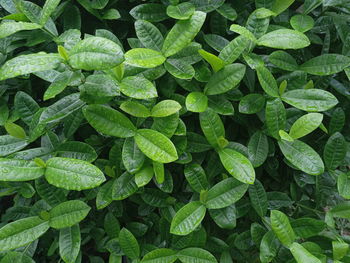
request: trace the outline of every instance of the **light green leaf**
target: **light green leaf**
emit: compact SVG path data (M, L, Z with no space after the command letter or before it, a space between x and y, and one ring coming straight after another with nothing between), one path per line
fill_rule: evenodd
M271 12L272 11L277 15L281 13L287 9L290 5L292 5L295 0L275 0L271 8Z
M336 132L328 139L325 145L323 154L323 158L325 162L325 166L326 166L328 170L334 170L339 166L341 165L345 157L347 152L347 148L346 143L344 136L340 133Z
M327 75L331 75L340 72L349 66L350 66L350 59L349 57L338 54L325 54L318 56L311 59L306 62L300 66L300 70L302 70L310 74L315 75L323 76Z
M225 66L225 62L223 60L216 56L202 49L201 49L197 51L211 66L215 73L221 69Z
M310 133L319 127L322 122L323 118L323 114L317 113L310 113L305 115L304 115L295 121L292 126L290 130L289 134L293 139L297 139L302 137Z
M219 150L219 156L222 163L226 170L234 177L238 180L244 183L249 184L253 184L255 179L255 172L253 167L249 160L246 157L240 153L232 149L226 148L227 149L223 149Z
M318 153L313 150L310 146L303 142L298 140L294 140L293 142L283 141L278 142L280 148L283 154L289 162L302 171L308 174L313 175L318 175L324 172L324 166L323 162Z
M350 219L350 202L348 201L343 201L332 208L331 207L330 212L333 217L339 218Z
M177 254L179 260L183 263L193 263L197 262L204 263L217 263L217 261L215 257L209 252L203 249L199 248L187 248L180 250Z
M238 85L245 75L246 67L242 64L234 63L236 64L231 64L226 66L217 72L213 75L212 76L209 81L205 87L204 92L207 95L214 95L224 93L234 88Z
M0 25L0 39L7 37L17 32L25 30L32 30L41 28L41 25L39 25L35 23L24 22L18 21L20 22L11 21L7 21L9 22L2 22Z
M154 174L153 169L154 168L150 166L146 166L146 167L140 169L135 175L135 182L138 187L142 187L148 184L151 180Z
M45 25L48 20L49 19L51 15L55 10L58 6L61 0L46 0L41 13L40 22L41 25Z
M74 76L74 73L71 71L64 71L54 79L54 80L47 89L44 94L44 101L49 99L53 98L64 90L68 85L71 81L72 77ZM75 76L80 76L77 74L76 73Z
M26 138L26 133L22 127L14 123L10 122L6 122L4 126L5 129L8 134L14 137L22 140Z
M294 57L288 53L284 51L279 51L276 51L270 54L269 59L270 62L279 68L284 70L291 71L297 71L299 67Z
M310 41L307 36L300 32L294 30L288 29L279 29L274 31L273 31L266 34L259 38L257 43L261 46L264 46L272 48L281 49L299 49L304 48L310 45Z
M0 229L0 251L5 251L14 249L28 244L36 240L48 230L49 226L48 222L40 219L37 215L32 217L24 218L7 224Z
M0 181L25 181L37 179L43 175L45 170L43 167L39 167L32 161L9 159L0 158Z
M205 112L208 106L208 97L203 94L204 93L198 92L192 92L188 94L185 101L187 110L194 112Z
M154 98L158 96L156 88L151 81L142 76L132 76L124 78L120 84L120 91L127 96L132 98L139 99L147 99Z
M154 130L148 129L141 129L137 131L135 136L135 140L137 144L140 149L146 156L155 161L163 163L167 163L175 161L178 157L176 149L172 142L163 134Z
M257 40L254 35L254 34L244 27L236 24L234 24L230 26L230 30L245 37L246 38L255 43Z
M264 91L269 95L273 97L279 97L279 91L276 80L275 79L271 72L264 66L260 66L256 68L256 69L259 82Z
M175 25L170 31L165 39L162 49L163 54L167 57L175 54L181 50L189 44L197 34L201 28L204 22L206 17L206 13L199 11L195 11L193 15L187 20L178 21Z
M81 240L80 229L79 225L77 224L70 227L60 229L59 236L59 253L64 262L69 263L75 263L77 258L80 251Z
M50 216L49 223L50 227L57 229L59 229L73 226L83 220L87 215L91 209L85 202L78 200L71 200L62 203L53 208L49 212L49 218Z
M102 172L95 166L87 162L80 160L67 158L55 157L48 160L46 164L45 176L48 182L53 185L57 187L62 188L69 190L79 190L90 189L98 186L106 180Z
M281 139L287 141L292 142L294 141L293 137L291 137L288 133L283 130L279 130L279 133L278 133Z
M144 68L153 68L163 64L166 59L160 52L151 49L143 48L135 48L130 50L125 53L125 63L126 63L133 66Z
M178 211L177 212L172 220L170 228L170 233L177 235L187 235L192 232L199 226L203 219L206 213L206 209L205 207L201 202L197 201L194 201L189 203L184 206Z
M141 263L172 263L176 261L177 259L176 251L166 248L159 248L149 252L142 258Z
M112 41L108 39L100 37L96 37L92 36L78 42L69 52L69 62L72 67L77 69L92 70L104 70L113 68L120 64L124 61L124 58L122 50L119 45Z
M124 228L120 230L119 237L119 243L122 250L125 254L128 257L132 259L136 259L139 257L140 253L140 248L137 240L135 237L128 229Z
M220 138L225 138L225 129L223 123L218 114L213 111L212 109L208 108L206 111L199 114L200 124L202 130L206 138L210 144L214 147L219 147L219 142Z
M306 249L301 245L295 242L290 246L290 250L295 259L297 263L306 263L304 262L313 263L321 263L321 260L320 260L316 257L313 255Z
M108 135L124 138L135 136L136 128L130 120L123 114L111 108L101 105L90 105L83 108L83 112L85 117L91 126L99 132Z
M152 109L151 112L151 116L154 117L166 117L171 115L174 114L180 110L182 106L176 101L172 100L163 100L155 105Z
M162 46L164 41L164 39L161 33L158 28L151 23L147 21L143 20L137 20L135 23L135 28L136 34L138 38L145 47L148 48L158 51L161 51Z
M195 11L195 7L192 3L188 2L184 2L177 5L170 5L168 6L166 11L168 16L174 18L174 19L185 20L190 18L191 16Z
M294 242L295 238L296 238L293 230L291 226L288 218L284 213L277 210L271 210L271 218L270 216L271 223L271 227L275 234L281 242L284 245L288 247Z
M289 91L285 92L282 96L282 100L287 103L297 108L305 111L314 112L319 112L328 110L334 107L338 102L337 98L329 92L319 89L296 89Z
M40 52L35 54L21 55L17 57L11 59L6 62L1 66L0 71L0 81L3 80L16 77L18 76L36 72L49 70L57 67L61 61L60 55L56 54L47 54L43 52Z
M348 253L349 249L349 244L343 241L332 241L333 255L334 260L340 260Z
M297 14L299 15L295 15L291 18L290 23L293 28L294 29L298 31L303 33L307 31L308 31L314 27L314 21L312 17L304 14Z
M228 178L223 180L215 185L208 191L207 196L206 202L205 204L208 209L218 209L226 207L231 205L240 200L248 189L248 185L241 182L233 178Z
M120 105L120 109L121 109L125 112L133 116L138 117L146 118L152 115L149 109L145 106L135 101L125 101Z

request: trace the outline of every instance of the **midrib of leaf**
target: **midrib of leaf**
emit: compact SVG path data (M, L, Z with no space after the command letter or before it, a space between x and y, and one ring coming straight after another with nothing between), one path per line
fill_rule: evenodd
M240 174L244 174L244 178L247 179L251 180L250 179L250 176L249 175L241 164L240 162L236 162L237 165L239 170L243 173ZM228 156L227 160L228 159L233 163L235 163L234 158L230 158L232 157L224 151L221 153L225 153L223 154L227 156L224 157ZM231 171L232 173L232 168ZM238 176L239 178L239 175Z
M150 144L151 144L157 149L162 152L166 153L167 157L172 157L172 156L167 150L165 146L165 149L160 148L159 146L155 144L151 141L147 139L147 138L143 136L139 133L138 132L138 136L144 137L142 138L149 143Z

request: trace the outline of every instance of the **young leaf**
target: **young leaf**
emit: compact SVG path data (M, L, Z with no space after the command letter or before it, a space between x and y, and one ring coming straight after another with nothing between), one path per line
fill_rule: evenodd
M183 263L190 263L194 262L194 260L201 262L212 263L217 263L217 261L215 257L209 252L203 249L199 248L187 248L180 250L177 254L179 260Z
M288 247L291 246L295 239L295 235L288 218L284 213L277 210L272 210L271 213L271 227L275 234L281 242L284 245Z
M279 141L278 144L283 154L289 162L302 171L308 174L313 175L318 175L324 172L324 166L323 162L318 153L313 150L310 146L303 142L298 140L294 140L293 142L283 141Z
M293 16L290 21L291 26L296 30L303 33L307 31L308 31L314 27L314 21L312 17L307 15L302 14L298 14L298 15Z
M149 252L142 258L141 263L155 263L159 262L170 263L174 263L177 259L176 251L166 248L159 248Z
M244 183L249 184L253 184L255 179L255 172L253 167L249 160L243 155L240 153L234 150L227 148L226 149L222 149L218 151L220 158L221 161L226 170L234 177L238 180Z
M177 235L187 235L189 234L197 228L200 224L204 217L206 212L206 209L204 205L197 201L193 201L184 206L177 212L172 220L170 228L170 233Z
M168 16L174 18L174 19L185 20L190 18L191 16L195 11L195 7L192 3L188 2L184 2L177 5L170 5L168 6L166 11Z
M201 28L204 22L206 17L206 13L199 11L195 11L191 17L187 20L182 20L178 21L175 25L170 31L164 41L162 49L163 54L168 57L177 53L189 44L192 40L197 34Z
M126 63L133 66L145 68L153 68L163 64L166 58L159 52L151 49L143 48L134 48L125 53L125 63Z
M87 215L91 209L85 202L78 200L71 200L62 203L53 208L49 212L49 223L50 227L52 227L56 229L60 229L70 227L78 223L84 219Z
M91 126L100 132L105 134L118 137L125 138L135 136L136 128L130 120L126 116L114 109L101 105L90 105L83 108L83 112L85 117Z
M289 134L293 139L297 139L302 137L310 133L319 127L322 122L323 118L323 115L319 113L310 113L305 115L304 115L295 121L292 126L290 130Z
M136 117L146 118L152 115L149 109L145 106L135 101L125 101L120 105L120 109L129 114Z
M297 262L298 263L310 262L311 263L321 263L321 262L318 258L313 255L306 249L301 245L295 242L290 246L290 250Z
M181 105L176 101L172 100L163 100L155 105L152 109L151 112L151 116L154 117L166 117L173 114L177 112L181 109Z
M144 77L140 76L132 76L124 78L120 84L120 91L127 96L132 98L139 99L148 99L157 97L157 91L153 83Z
M164 135L154 130L148 129L141 129L137 131L135 136L135 140L137 144L140 149L146 156L155 161L163 163L167 163L175 161L178 157L176 149L172 142Z
M208 106L208 97L203 94L204 93L198 92L192 92L188 94L186 98L186 106L187 110L194 112L205 112Z
M106 180L102 172L95 166L87 162L80 160L67 158L55 157L48 160L46 164L45 177L49 183L57 187L63 188L69 190L76 190L78 191L86 189L90 189L98 186Z

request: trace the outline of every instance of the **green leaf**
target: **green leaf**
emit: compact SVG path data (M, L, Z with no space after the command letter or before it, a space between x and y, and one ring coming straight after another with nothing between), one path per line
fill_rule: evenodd
M10 251L5 253L7 254L2 258L0 262L3 263L35 263L35 262L32 258L27 255L26 255L23 253L18 252L14 251Z
M49 226L48 222L41 219L37 216L32 216L34 217L29 217L18 220L7 224L0 229L0 251L5 251L14 249L20 247L24 246L36 240L48 230Z
M328 139L325 145L323 154L323 158L325 162L325 165L328 170L335 170L337 167L341 165L345 157L347 152L347 148L346 143L344 136L340 133L336 132Z
M164 100L162 101L161 101L154 106L151 111L151 116L154 117L166 117L171 115L174 114L180 110L182 106L176 101L172 100Z
M131 9L130 14L133 18L138 19L146 20L150 22L159 22L169 17L166 14L166 9L165 5L152 3L148 3L146 4L140 4Z
M259 82L264 91L269 95L273 97L279 97L279 92L276 80L275 79L269 70L264 66L260 66L256 68L257 72L257 77L258 75Z
M61 0L46 0L41 13L40 22L41 25L45 25L48 20L49 19L51 15L55 10L58 6Z
M28 145L28 142L24 140L16 138L12 136L8 135L3 135L1 136L0 137L0 157L3 156L5 156L18 151L24 148Z
M321 125L323 118L323 114L317 113L310 113L305 115L304 115L295 121L292 126L290 130L289 134L293 139L297 139L302 137L310 133L316 129Z
M237 210L234 204L227 207L220 209L209 209L209 213L211 217L214 221L220 228L227 229L233 229L237 226L236 225Z
M72 71L67 71L63 72L54 79L54 80L47 89L44 94L44 100L47 100L53 98L57 95L59 94L68 86L72 79L74 75L74 74ZM77 74L76 73L75 76L80 76Z
M127 96L132 98L139 99L148 99L158 97L156 88L151 81L150 81L144 77L140 76L132 76L124 78L120 84L120 91Z
M76 260L80 251L81 240L80 229L78 224L66 228L60 229L59 236L59 253L64 262L69 263L74 263Z
M125 167L128 172L133 174L134 173L141 169L145 160L145 156L140 150L137 146L134 139L132 138L126 138L123 145L122 154L122 160Z
M226 62L226 64L230 64L234 62L243 52L249 45L250 41L246 38L243 36L239 36L234 39L222 49L219 55L219 58Z
M245 37L246 38L255 43L257 40L254 35L254 34L244 27L236 24L234 24L230 26L230 30Z
M259 256L262 263L268 263L272 261L276 256L279 248L280 247L280 243L279 243L277 238L272 230L271 230L267 232L263 237L260 244L260 254Z
M170 228L170 233L177 235L187 235L194 231L200 224L204 217L206 213L206 207L201 203L197 201L193 201L184 206L178 211L177 212L172 220Z
M149 252L142 258L141 263L172 263L176 261L177 259L176 251L166 248L159 248Z
M163 184L165 180L165 176L164 165L163 163L159 163L159 162L154 161L152 162L153 166L154 176L157 183L158 184Z
M162 49L163 54L168 57L177 53L184 48L190 43L200 30L204 22L206 17L206 13L199 11L195 11L191 17L187 20L182 20L178 21L175 25L170 31L164 41Z
M154 172L153 173L153 169L151 166L147 166L142 168L137 172L136 171L135 178L135 182L138 187L142 187L148 184L151 180L153 176Z
M44 175L44 173L45 169L43 167L39 167L32 161L9 159L0 158L0 181L24 181L33 180L38 178Z
M340 72L346 68L350 65L350 59L349 57L338 54L325 54L318 56L311 59L306 62L300 66L300 70L302 70L310 74L315 75L323 76L327 75L331 75Z
M226 207L231 205L240 200L248 189L248 185L240 182L233 178L228 178L223 180L215 185L208 191L207 195L207 199L205 204L208 209L218 209Z
M226 92L234 88L238 85L245 75L246 67L242 64L234 63L236 64L231 64L226 66L214 74L206 85L204 91L205 95L212 95L221 94Z
M259 180L255 180L254 184L250 185L249 188L249 195L251 202L251 204L254 209L260 217L264 217L266 215L268 206L267 194L266 193L264 187Z
M146 118L152 115L149 109L145 106L135 101L125 101L120 105L120 109L121 109L125 112L133 116L138 117Z
M138 189L137 185L136 185L134 176L127 172L125 172L114 181L112 188L112 199L115 200L123 200L135 193Z
M345 201L345 202L340 203L335 206L334 207L330 209L330 212L333 217L340 218L349 219L350 217L350 203L349 201Z
M265 98L263 95L255 93L252 93L245 96L240 100L239 105L239 112L241 113L248 114L252 114L257 113L263 109L265 105Z
M215 73L221 69L225 66L225 62L223 60L216 56L202 49L201 49L197 51L211 66Z
M305 111L314 112L319 112L328 110L334 107L338 102L337 98L329 92L319 89L308 89L304 90L300 89L288 91L282 95L282 100L287 103L297 108Z
M292 142L294 141L293 137L292 137L286 132L282 130L279 130L279 135L281 139L287 141Z
M318 153L313 150L310 146L303 142L298 140L294 140L293 142L283 141L278 142L280 148L283 154L289 162L302 171L308 174L313 175L318 175L324 173L324 166L323 162Z
M126 63L133 66L145 68L153 68L163 64L166 58L159 52L151 49L143 48L135 48L130 50L125 53L125 63Z
M284 51L276 51L272 53L271 53L269 57L269 61L276 66L281 69L289 71L297 71L299 67L294 57L288 53Z
M166 12L168 16L174 18L174 19L185 20L190 18L191 16L195 11L195 7L192 3L188 2L184 2L177 5L169 5L167 8Z
M248 143L248 158L254 167L258 167L262 165L265 161L267 158L269 149L268 144L267 136L261 132L257 130L251 137Z
M194 112L205 112L208 106L208 97L203 94L204 93L198 92L192 92L188 94L185 101L187 110Z
M51 228L60 229L70 227L78 223L84 219L88 214L91 209L85 202L78 200L71 200L62 203L53 208L49 212L49 218L50 216L49 224Z
M16 138L20 139L24 139L26 138L26 134L23 128L20 126L14 123L10 122L6 122L4 126L4 127L8 134Z
M93 162L98 156L94 148L88 144L82 142L76 141L71 141L69 142L65 142L61 144L57 147L56 154L57 152L57 157L62 157L69 158L78 159L89 162Z
M99 132L107 135L125 138L135 136L136 128L130 120L126 116L114 109L101 105L90 105L83 108L83 112L85 117L91 126Z
M195 74L195 70L192 65L188 64L186 61L179 59L167 59L164 65L165 68L170 74L179 79L191 79L193 78Z
M277 15L281 13L287 9L290 5L292 5L295 0L275 0L271 8L271 12L272 11Z
M218 151L221 162L227 171L234 177L238 180L244 183L249 184L253 184L255 179L255 172L253 167L249 160L243 155L240 153L232 149L226 148L227 149L222 149Z
M295 235L288 218L284 213L277 210L271 210L271 218L270 216L271 222L271 227L275 234L281 242L284 245L288 247L291 246L295 239Z
M140 253L140 248L138 243L135 237L128 229L124 228L120 230L119 237L119 243L122 250L125 254L128 257L132 259L136 259L139 257Z
M2 22L0 25L0 39L5 38L16 33L17 32L25 30L33 30L41 28L41 25L35 24L37 23L21 22L10 21L6 22Z
M86 189L90 189L98 186L106 180L102 172L95 166L87 162L80 160L67 158L55 157L48 160L46 164L45 177L49 183L57 187L62 188L69 190L76 190L78 191Z
M137 20L135 23L135 28L136 34L138 38L145 47L151 49L158 51L161 51L164 40L164 39L161 33L158 28L151 23L147 21L143 20Z
M200 124L202 130L208 142L214 147L219 147L219 142L220 138L225 138L225 129L222 121L217 113L215 113L212 109L208 108L206 111L199 114Z
M22 75L53 69L57 67L61 61L60 55L56 54L47 54L43 52L40 52L35 54L21 55L17 57L11 59L6 62L1 66L0 71L0 81L3 80L16 77Z
M99 189L96 198L96 208L100 210L108 206L113 201L112 196L113 179L106 182L106 183L99 187Z
M288 29L280 29L273 31L266 34L259 38L257 43L258 45L272 48L281 49L299 49L304 48L310 45L310 41L307 36L300 32L294 30Z
M333 259L336 260L341 260L348 252L349 248L349 244L348 244L343 241L332 241L333 255Z
M203 190L207 190L209 188L209 184L204 170L199 164L190 164L185 166L184 173L186 179L192 188L194 190L199 193Z
M124 61L124 58L122 50L119 45L112 41L108 39L100 37L91 36L77 43L69 52L69 62L72 67L77 69L90 70L103 70L110 69L120 64Z
M321 262L318 258L313 255L306 249L301 245L295 242L290 246L290 250L295 259L297 263L302 263L306 262L311 263L321 263Z
M291 222L291 225L295 233L298 237L306 239L311 237L316 236L326 228L326 223L320 220L315 219L311 218L305 218L307 217L303 218L299 218Z
M337 186L339 194L344 198L349 199L350 199L350 174L348 173L341 173L338 175L337 182Z
M304 14L297 14L299 15L295 15L291 18L290 23L293 28L294 29L298 31L303 33L307 31L308 31L314 27L314 21L312 17Z
M172 162L178 159L178 157L176 149L172 142L163 134L154 130L148 129L141 129L137 131L135 136L135 140L137 144L140 149L146 156L155 161L162 163L167 163Z
M199 248L187 248L180 250L177 254L179 260L183 263L192 263L196 262L207 263L217 263L217 261L215 257L209 252L203 249Z
M31 96L24 92L20 91L16 93L16 95L14 101L15 110L17 111L19 116L26 124L30 123L33 117L33 116L39 109L40 108L38 104Z

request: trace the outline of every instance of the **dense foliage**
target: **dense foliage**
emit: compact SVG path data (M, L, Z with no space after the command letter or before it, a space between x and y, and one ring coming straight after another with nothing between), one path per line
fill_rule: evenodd
M350 262L350 201L350 126L346 119L349 114L350 82L350 2L346 0L111 0L40 0L33 2L21 0L0 0L0 189L0 263L61 262L69 263L88 262L194 263L273 262L305 263Z

